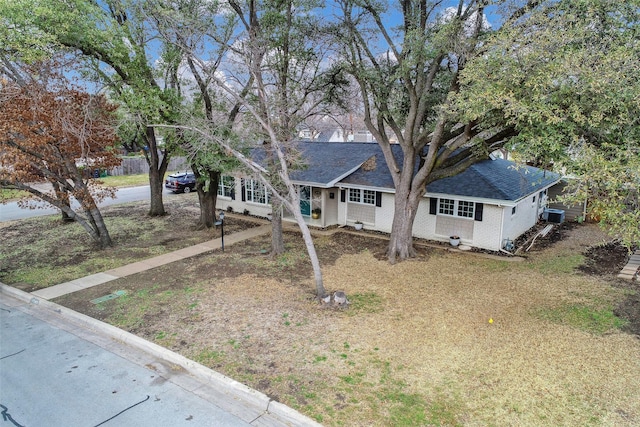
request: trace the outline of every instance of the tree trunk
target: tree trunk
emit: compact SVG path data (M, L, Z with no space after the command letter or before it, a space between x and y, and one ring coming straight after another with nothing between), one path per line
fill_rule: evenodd
M83 210L87 216L86 218L78 214L65 204L59 204L58 207L72 220L80 224L88 233L95 242L99 244L102 249L113 245L111 238L103 218L99 209L94 202L93 207L89 208L85 207Z
M162 216L166 214L163 203L163 183L164 177L168 164L168 153L165 149L165 154L161 161L159 157L154 127L147 127L146 132L146 138L148 150L145 153L149 168L150 198L150 205L149 216Z
M60 201L67 209L61 209L61 220L64 222L74 222L73 218L66 212L71 209L71 207L68 193L61 186L58 182L54 181L52 183L54 191L57 197Z
M101 248L105 248L113 245L110 235L108 231L105 223L100 211L96 205L95 207L90 210L90 214L97 234L99 243Z
M316 289L317 298L324 298L326 295L326 291L324 287L322 273L319 260L311 234L309 229L299 209L293 212L295 218L301 231L310 260L311 261L314 273L314 278Z
M391 234L387 254L389 262L393 264L398 260L404 260L410 258L415 257L416 253L413 243L413 225L420 199L414 195L407 189L403 189L399 185L395 197L395 208Z
M282 216L282 204L280 200L274 198L272 201L272 228L271 251L271 256L274 257L284 254L285 250L283 233Z
M198 195L200 210L200 216L196 226L198 230L206 228L212 228L215 226L216 218L215 212L217 200L217 193L220 176L220 173L216 171L207 171L208 175L208 187L206 187L206 182L202 182L202 176L197 170L197 168L192 165L192 169L196 177L196 190Z

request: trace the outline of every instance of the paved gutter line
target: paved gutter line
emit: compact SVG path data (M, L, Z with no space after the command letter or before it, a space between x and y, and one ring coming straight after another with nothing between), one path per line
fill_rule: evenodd
M7 305L28 313L38 318L142 366L155 370L158 374L182 388L208 401L255 426L298 426L321 427L321 425L291 408L278 402L273 401L266 395L243 384L156 344L113 326L46 300L4 284L0 282L0 296ZM9 300L17 300L18 304Z

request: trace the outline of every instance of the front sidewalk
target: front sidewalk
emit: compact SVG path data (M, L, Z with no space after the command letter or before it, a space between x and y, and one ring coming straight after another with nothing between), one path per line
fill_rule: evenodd
M102 272L45 288L32 292L32 295L46 300L50 300L64 295L112 281L121 278L149 270L154 268L215 250L221 248L221 238L217 238L206 242L180 249L176 251L168 253ZM251 228L225 236L225 246L266 234L271 231L271 225L267 224L260 226Z

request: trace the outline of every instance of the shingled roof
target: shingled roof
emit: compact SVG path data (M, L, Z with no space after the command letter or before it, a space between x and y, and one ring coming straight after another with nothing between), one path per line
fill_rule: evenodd
M308 163L307 169L292 172L291 177L297 183L327 188L335 186L356 187L369 187L373 189L393 191L394 187L392 179L379 146L374 143L312 143L303 142L298 145ZM529 166L517 165L513 162L501 159L494 159L477 163L458 175L433 182L427 186L427 195L445 195L501 201L517 201L552 185L560 180L560 175ZM401 154L401 147L394 144L391 148ZM368 159L367 168L361 167Z
M444 194L507 201L517 201L552 185L560 180L560 175L530 166L517 165L513 162L501 159L486 160L473 165L462 173L452 177L441 179L430 184L427 188L428 193Z

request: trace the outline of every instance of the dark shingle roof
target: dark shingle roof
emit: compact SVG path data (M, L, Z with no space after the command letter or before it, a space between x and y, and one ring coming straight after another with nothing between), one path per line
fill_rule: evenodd
M451 194L459 196L510 201L516 201L556 183L561 178L558 174L528 166L517 165L513 162L501 159L482 161L472 166L460 174L455 176L438 180L427 186L427 193Z
M393 190L393 182L380 147L374 143L300 143L299 147L308 161L308 166L305 170L295 171L291 174L293 180L314 185L326 187L339 180L339 184L346 186L368 187ZM444 194L456 196L506 201L516 201L556 183L561 177L557 174L533 167L517 165L511 161L498 159L479 162L458 175L436 181L428 185L427 194ZM375 155L375 167L363 169L358 167ZM401 155L401 148L395 144L392 149Z
M300 142L297 146L303 154L307 164L304 169L290 171L291 178L296 182L322 187L334 186L337 181L355 170L374 154L363 146L377 146L377 144L363 144L316 142ZM253 160L261 164L264 157L264 151L259 149L252 153Z

